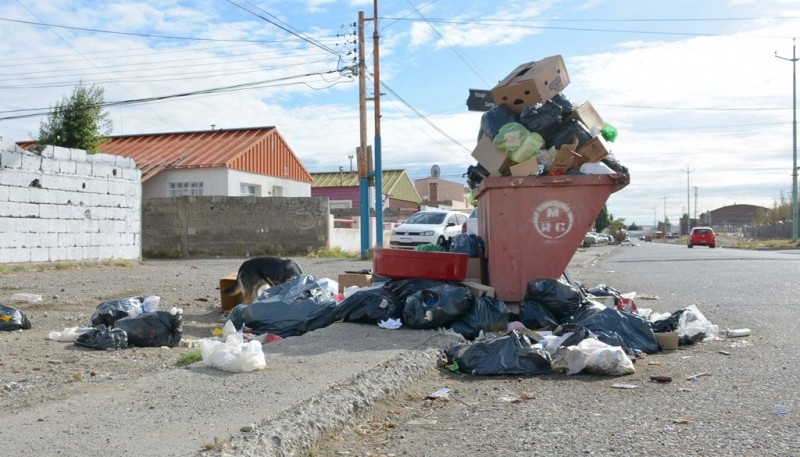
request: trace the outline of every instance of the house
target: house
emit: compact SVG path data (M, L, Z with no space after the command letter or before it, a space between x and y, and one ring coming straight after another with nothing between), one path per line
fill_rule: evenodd
M704 213L700 215L700 224L718 227L739 227L754 224L758 217L766 213L769 209L761 206L746 204L735 204L724 206Z
M360 209L360 191L358 173L340 171L336 172L318 172L312 173L313 179L311 190L311 197L328 197L330 210ZM419 209L421 199L408 175L405 170L383 170L382 176L383 208L409 209L415 211Z
M100 152L132 158L142 173L142 197L145 201L152 198L183 196L213 196L310 197L312 176L307 170L274 126L264 127L112 136L100 146ZM27 148L33 146L34 142L20 142L20 146Z
M432 206L447 207L456 210L467 209L471 209L472 205L468 202L466 196L469 189L462 183L455 182L440 178L437 171L432 176L414 181L414 185L417 191L421 196L424 205Z

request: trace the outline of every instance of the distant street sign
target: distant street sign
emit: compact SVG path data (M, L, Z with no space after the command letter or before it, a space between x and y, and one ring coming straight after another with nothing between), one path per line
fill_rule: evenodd
M469 96L467 100L467 106L469 111L487 111L496 106L492 98L491 92L489 90L473 89L469 89Z

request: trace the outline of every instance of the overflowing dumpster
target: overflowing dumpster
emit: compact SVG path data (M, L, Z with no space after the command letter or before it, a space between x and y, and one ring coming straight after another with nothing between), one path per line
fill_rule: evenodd
M476 196L480 200L479 232L485 241L489 284L493 287L497 298L512 302L523 301L528 281L543 278L559 278L582 243L586 232L590 230L597 216L610 195L629 184L628 174L588 174L580 175L505 177L489 177L483 180Z

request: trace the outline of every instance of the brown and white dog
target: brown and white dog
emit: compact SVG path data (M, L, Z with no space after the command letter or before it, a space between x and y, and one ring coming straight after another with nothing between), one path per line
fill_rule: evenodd
M266 284L273 286L283 283L295 276L302 274L301 268L294 260L278 258L278 257L267 256L253 258L245 261L238 270L236 283L229 287L224 289L222 292L228 295L235 295L242 291L243 299L243 303L247 304L251 304L257 296L259 288Z

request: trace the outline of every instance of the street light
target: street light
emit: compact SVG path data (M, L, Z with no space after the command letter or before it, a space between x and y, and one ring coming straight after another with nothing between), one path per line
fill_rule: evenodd
M797 128L796 105L796 61L797 63L796 53L795 38L793 38L793 56L791 59L778 56L776 51L774 57L793 62L793 77L792 81L793 91L793 157L792 176L793 180L792 187L792 220L793 224L792 233L793 242L798 242L798 206L797 183L798 176L797 157Z

